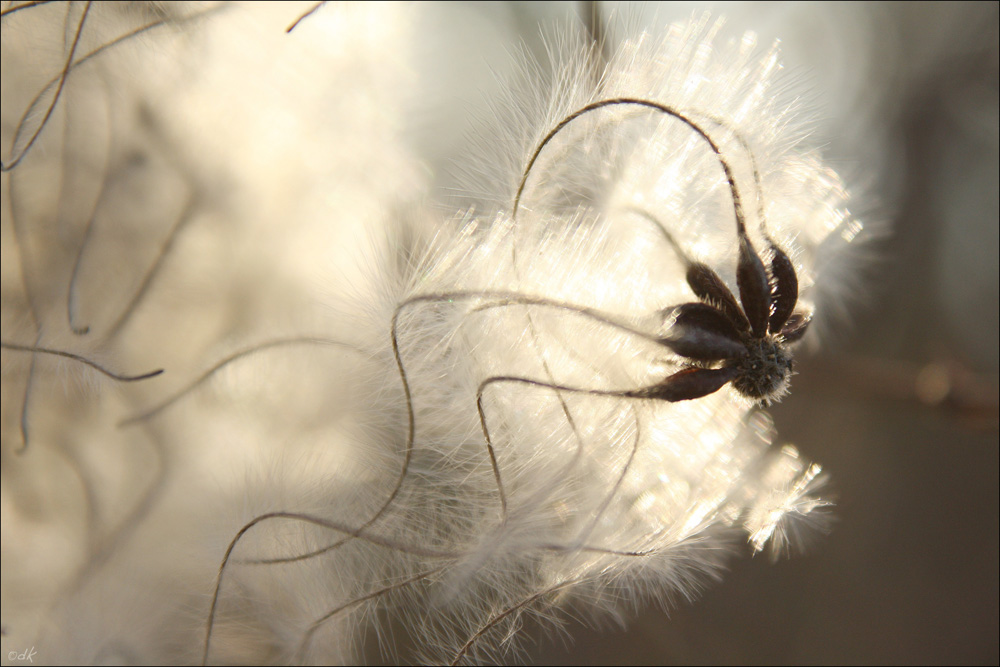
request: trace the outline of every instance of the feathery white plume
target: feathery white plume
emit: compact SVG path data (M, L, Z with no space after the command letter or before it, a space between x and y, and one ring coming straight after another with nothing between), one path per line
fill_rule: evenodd
M122 236L90 237L87 214L4 210L4 335L38 351L51 334L68 349L107 352L117 367L165 367L171 383L114 397L83 395L43 408L55 417L31 441L27 459L14 454L20 390L36 372L4 352L4 623L21 639L44 638L70 660L350 661L362 628L381 612L396 616L428 662L476 661L507 656L526 617L554 618L566 607L618 614L622 607L692 597L744 540L753 552L794 542L798 527L821 520L823 472L787 445L778 447L769 418L731 387L675 403L629 395L694 366L661 342L672 330L668 309L697 300L684 276L694 261L713 269L736 295L740 256L735 190L741 195L749 241L769 264L787 252L810 318L818 258L859 236L842 183L803 142L794 107L776 89L777 51L718 38L720 22L706 17L674 26L659 39L640 33L621 43L605 65L584 37L567 32L550 43L551 67L527 63L460 162L469 177L461 210L441 215L418 203L427 189L418 161L399 136L414 85L405 68L412 8L327 7L286 35L267 31L292 22L275 9L227 8L166 22L171 39L147 37L155 48L118 52L108 75L71 71L60 110L71 130L78 97L88 123L108 104L100 154L80 139L81 154L41 150L60 141L52 122L9 120L5 91L3 159L24 155L4 180L9 192L38 207L34 189L77 202L121 189L107 228ZM29 563L81 524L68 506L100 507L86 489L98 482L90 467L72 462L61 471L37 458L81 453L66 437L99 442L105 435L154 444L158 472L141 484L132 462L116 451L103 454L136 489L100 489L122 512L129 530L75 529L98 546L61 561L66 572L36 604L11 603L43 575ZM185 268L164 268L160 286L142 297L131 331L117 338L117 318L135 290L114 291L116 272L73 269L81 247L142 276L164 246ZM11 541L34 529L15 485L77 475L83 490L50 506L50 529L9 558ZM103 32L82 32L83 53L142 23L101 4L72 6L57 32L97 20ZM246 44L264 44L289 82L281 94L256 89L249 74L266 68ZM79 192L19 176L32 166L80 174ZM164 60L150 69L180 68L163 84L131 78L129 56ZM139 216L159 214L160 232L129 235L130 194ZM675 113L633 103L596 108L550 133L580 109L612 99L645 100ZM192 46L214 52L203 68L184 71ZM154 184L168 190L172 214L149 206ZM7 135L42 126L38 147ZM111 75L116 97L92 91ZM65 312L70 323L88 321L94 333L71 333ZM40 87L28 82L18 112ZM70 238L65 250L51 239L61 230ZM113 423L127 414L136 417L121 431ZM61 222L44 234L37 219ZM128 111L128 127L110 119Z
M530 74L480 143L481 205L446 222L422 260L389 285L369 328L388 380L381 394L386 413L406 407L406 419L386 453L404 472L369 500L370 508L351 517L327 510L322 515L335 529L328 543L348 542L324 554L331 573L354 552L372 568L381 563L380 585L361 588L328 607L345 617L352 606L397 609L429 661L486 659L508 648L523 618L578 599L594 608L614 610L624 601L691 596L705 577L715 576L740 528L758 551L772 538L784 543L784 520L814 519L827 503L816 496L823 475L788 446L769 451L773 437L764 415L749 413L747 403L729 390L674 404L614 394L654 385L682 366L660 346L635 332L663 333L662 309L692 300L678 253L640 210L653 213L680 247L734 283L737 242L732 198L717 156L687 124L640 109L610 109L553 140L528 176L518 217L514 208L519 182L541 138L577 110L603 99L627 97L661 101L711 126L748 197L760 197L751 234L762 248L766 234L794 252L803 292L808 297L818 244L852 224L838 178L788 136L788 110L777 105L767 85L777 66L776 53L759 54L750 37L735 45L713 44L716 23L705 20L676 28L659 44L644 38L623 44L604 72L593 73L589 48L570 39L555 45L555 78L538 89ZM323 615L307 634L306 656L322 661L321 626L337 627ZM397 358L389 357L376 332L389 330Z

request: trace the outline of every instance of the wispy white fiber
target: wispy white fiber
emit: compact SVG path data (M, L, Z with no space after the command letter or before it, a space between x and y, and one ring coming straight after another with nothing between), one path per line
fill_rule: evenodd
M409 5L329 5L284 32L310 5L144 6L51 3L4 17L3 188L3 604L4 644L35 643L48 661L339 663L353 661L372 627L388 651L406 641L419 661L469 663L512 659L525 622L558 623L570 616L626 618L629 609L695 598L737 552L794 551L825 523L824 472L777 436L767 414L728 386L701 398L673 403L621 396L661 382L687 365L657 341L671 326L664 310L696 299L685 279L685 256L712 267L736 294L737 229L733 196L719 157L730 167L745 209L750 239L769 263L771 241L793 258L802 307L824 321L818 266L865 236L840 179L811 147L798 105L780 82L780 52L749 34L736 41L721 37L722 18L701 15L654 35L637 30L603 54L576 28L564 27L548 37L549 62L535 63L523 55L474 136L458 143L459 192L437 199L412 126L428 106L411 68L419 9ZM81 54L156 20L163 23L107 51L107 58L71 67L50 119L32 97L63 71L76 33ZM721 149L718 155L685 121L636 106L607 107L568 123L525 169L545 135L585 105L615 97L667 104L703 129ZM164 369L162 376L123 385L42 347L71 352L125 374ZM39 129L33 146L20 137Z

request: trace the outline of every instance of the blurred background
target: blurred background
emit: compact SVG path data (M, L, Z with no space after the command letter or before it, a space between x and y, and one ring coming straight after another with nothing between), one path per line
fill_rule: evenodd
M844 313L827 323L822 348L798 358L792 394L771 410L779 436L830 472L837 505L834 529L788 560L734 558L724 580L707 588L700 599L668 610L647 609L629 619L627 629L567 623L559 633L531 628L524 660L530 664L796 664L999 663L1000 566L998 368L1000 364L1000 121L998 114L998 3L634 3L457 2L420 4L406 30L371 28L375 45L406 39L411 59L353 71L349 58L339 72L281 70L281 76L367 77L381 92L365 116L387 145L348 147L360 156L378 152L378 163L333 167L327 178L364 187L391 185L398 201L418 197L425 187L445 197L457 184L450 165L465 149L463 138L500 90L518 45L542 58L545 32L568 20L579 21L612 49L626 27L653 31L706 10L728 16L727 35L754 31L762 48L779 39L789 84L815 109L815 135L826 142L825 156L856 193L851 209L874 233L855 266L829 279L840 284ZM195 363L173 348L162 323L145 325L149 338L192 374L219 353L211 342L275 331L259 325L261 313L282 315L300 331L304 305L283 291L281 280L248 294L239 286L259 255L290 256L276 276L330 263L342 267L365 259L335 255L349 229L254 228L237 244L217 243L188 256L225 286L214 301L203 299L191 317L208 321L184 343ZM327 185L298 179L296 145L322 144L316 134L297 134L301 119L269 118L281 138L264 145L287 147L287 154L255 155L253 146L227 146L224 136L199 136L191 143L207 149L197 156L169 148L176 127L135 121L140 145L154 145L167 158L147 163L145 196L164 212L157 229L169 229L189 197L210 209L231 195L228 182L213 177L216 158L235 171L265 166L276 192L274 209L236 208L249 219L311 219L305 195ZM5 503L17 493L20 406L6 379L22 371L5 351L4 436ZM29 331L8 234L4 236L4 340ZM37 402L35 431L44 439L51 416L69 408ZM267 59L271 44L234 30L233 41ZM28 186L4 187L5 213L15 191L28 206L44 199ZM379 216L358 203L344 218L359 227ZM371 635L363 661L392 663ZM156 3L124 10L151 16L170 15L171 7ZM275 25L308 11L313 2L278 11ZM184 440L184 424L177 423L149 435ZM420 162L419 167L392 152L397 137ZM340 35L329 50L354 48L361 36ZM385 118L384 107L404 99L402 118ZM172 85L188 76L183 66L166 64ZM193 55L197 68L209 70L211 49ZM18 118L4 103L5 139ZM236 324L210 324L231 306ZM71 269L72 252L66 251L51 264ZM4 557L19 553L5 531ZM305 321L323 326L332 315L322 312ZM193 185L162 174L187 172ZM84 147L90 128L73 128ZM73 35L56 33L60 46L71 44ZM178 95L188 93L179 83L163 89ZM18 77L4 65L4 86ZM239 108L217 112L224 124ZM397 84L412 79L416 95ZM83 411L79 441L87 441ZM322 128L324 116L307 119ZM400 633L401 657L409 655ZM263 89L260 99L280 94ZM207 400L197 410L214 410Z

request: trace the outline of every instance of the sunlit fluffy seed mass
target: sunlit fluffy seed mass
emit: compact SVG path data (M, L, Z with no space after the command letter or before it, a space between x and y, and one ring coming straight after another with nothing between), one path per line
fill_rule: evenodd
M373 626L388 649L397 623L416 646L406 663L510 661L523 625L587 609L601 618L650 600L664 606L695 595L747 541L758 552L801 525L822 525L824 476L748 404L780 399L791 375L791 352L817 313L818 262L864 236L842 183L805 141L794 102L780 95L778 52L708 16L641 31L625 20L602 56L589 33L568 25L547 36L547 61L521 55L502 69L477 122L455 101L493 80L485 69L455 91L429 49L460 70L492 42L450 22L452 14L485 11L476 5L420 3L328 3L285 32L312 5L254 4L54 3L3 4L3 609L6 646L44 646L46 662L356 663Z

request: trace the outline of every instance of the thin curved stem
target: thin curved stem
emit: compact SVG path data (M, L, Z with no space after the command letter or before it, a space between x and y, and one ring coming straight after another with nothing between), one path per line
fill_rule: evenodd
M165 259L169 254L180 232L193 217L197 207L198 200L196 196L190 196L162 245L149 269L143 277L142 281L130 300L108 331L107 338L113 339L127 323L135 312L143 298L147 293L154 279L160 270Z
M59 100L68 76L73 65L73 61L83 30L84 26L92 5L92 1L88 0L85 6L75 33L73 41L61 72L57 78L57 86L52 101L48 107L38 127L25 145L17 152L15 148L23 125L19 124L12 147L11 161L5 164L0 161L0 172L7 172L16 167L30 150L49 120Z
M303 21L314 13L327 3L325 0L320 2L315 3L314 6L301 15L291 24L286 28L285 32L290 33Z
M501 475L487 421L483 401L484 391L494 384L507 383L520 384L550 389L563 392L605 397L634 398L642 398L636 394L636 390L608 390L590 389L575 387L514 376L493 376L484 380L479 386L477 393L477 409L493 472L496 480L501 508L502 523L506 523L508 512L508 504L502 481ZM638 438L634 446L638 446Z
M0 19L5 18L22 10L55 2L57 0L31 0L18 5L9 7L6 10L0 11Z
M686 253L673 235L669 232L664 224L657 218L644 209L632 206L627 209L628 212L642 217L652 224L659 230L666 241L684 265L685 270L690 269L696 262Z
M107 563L116 550L134 534L150 511L164 489L167 478L167 465L162 444L148 428L145 433L149 440L155 459L156 470L152 479L126 517L108 532L99 548L90 554L87 564L75 575L74 582L68 589L73 593L79 591L85 584L91 574Z
M206 624L206 633L201 665L207 664L215 618L224 574L234 549L247 532L264 521L283 519L297 521L319 526L331 530L348 534L353 538L362 540L378 546L405 553L428 558L437 558L451 560L457 559L457 554L397 543L380 537L363 533L365 527L353 528L342 524L301 513L280 511L267 513L256 517L242 527L232 539L227 547L216 578L216 582Z
M577 445L576 451L566 467L565 474L569 473L583 455L584 441L562 392L556 390L556 396L562 411L576 439ZM549 365L547 352L540 344L537 326L530 308L526 313L528 328L532 345L538 352L544 373L549 382L555 384L555 378ZM507 506L496 460L492 445L488 443L487 447L495 475L502 506L502 522L507 523ZM512 267L519 283L520 281L520 273L517 260L516 238L512 243L511 251ZM481 402L477 400L477 406Z
M274 340L259 344L232 354L222 359L185 387L164 401L140 413L127 418L119 422L119 427L129 426L156 416L176 403L209 379L216 373L227 365L258 352L277 347L289 345L325 345L341 347L364 354L364 351L350 344L335 340L315 337L296 337Z
M407 441L404 451L404 459L401 471L388 497L374 514L358 528L358 533L352 533L330 545L306 553L293 556L248 561L248 564L263 565L298 562L323 555L340 547L358 536L363 531L375 523L387 510L395 500L401 489L409 468L412 459L415 425L415 416L413 411L411 394L404 366L402 362L399 350L396 330L398 314L405 303L398 307L393 317L391 330L394 355L404 392L407 407L408 421L408 430Z
M77 322L77 289L78 279L86 249L89 245L97 215L107 191L109 178L108 169L108 162L110 162L110 148L106 157L103 169L104 174L101 180L100 189L88 216L74 262L67 290L66 309L67 321L70 329L74 334L82 336L88 334L91 327L87 325L80 326ZM110 125L110 109L104 118Z
M624 465L613 486L595 513L589 525L579 536L577 543L582 545L591 535L600 521L610 504L617 494L630 470L638 451L641 440L641 428L639 419L634 407L629 405L633 415L636 431L629 457Z
M29 439L28 415L31 392L33 385L37 356L32 348L29 362L29 366L24 388L19 423L22 443L21 447L16 453L22 454L27 450ZM41 330L39 329L34 348L41 339Z
M656 336L635 328L606 313L591 308L570 304L559 300L503 290L458 290L447 292L426 294L413 297L401 303L397 308L397 312L414 304L439 301L448 302L476 299L488 300L492 303L477 307L476 311L497 307L512 306L539 306L578 314L606 325L655 343L660 342Z
M122 382L135 382L145 380L161 374L165 371L161 369L138 375L124 375L116 373L82 356L61 350L6 342L0 342L1 347L8 350L57 356L69 359L86 365L114 380Z
M506 618L543 597L580 582L583 578L579 578L566 581L546 589L525 599L518 603L498 613L488 621L471 637L467 641L458 652L451 663L452 667L458 664L476 642L491 629Z
M628 551L588 545L557 545L552 544L539 546L539 548L547 551L568 552L584 552L627 557L645 557L652 556L658 552L654 549L650 549L642 551Z
M159 19L132 30L94 49L74 62L68 58L64 71L49 81L34 98L20 118L14 136L12 147L17 145L25 127L28 118L32 116L41 99L54 87L58 87L56 95L41 124L26 147L21 151L15 163L3 164L1 172L11 171L25 155L28 149L34 142L50 116L64 84L69 75L79 67L112 48L142 34L169 24L178 24L202 18L222 9L225 5L220 4L173 21L166 19ZM82 20L75 37L78 41L82 24ZM88 2L88 10L92 3Z
M731 168L718 145L706 131L682 112L670 106L653 101L637 98L622 97L597 101L584 106L563 119L547 134L535 149L524 171L515 196L512 212L512 219L516 221L521 199L530 173L545 146L564 128L578 118L592 111L612 106L641 106L663 113L679 120L687 125L706 142L719 159L731 192L736 220L738 235L743 239L746 235L745 216L741 197Z
M331 610L315 621L313 623L304 635L297 653L299 659L295 661L300 664L304 662L305 655L313 635L319 627L340 613L354 606L407 587L425 580L434 575L444 570L446 566L442 566L406 579L345 603Z
M767 230L764 208L764 203L762 185L762 179L756 158L746 138L727 120L713 115L700 112L689 112L693 115L699 116L713 123L717 126L729 132L745 152L750 162L754 184L756 189L756 198L758 221L766 238L770 239Z

